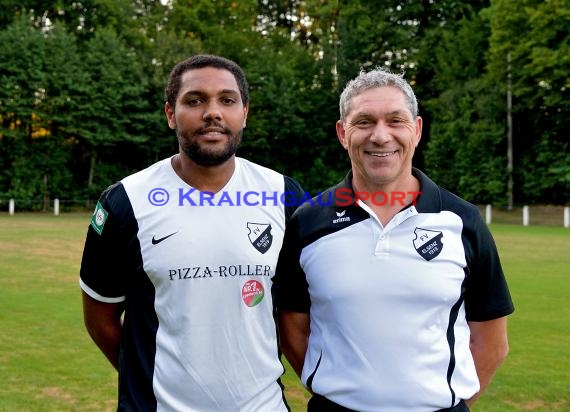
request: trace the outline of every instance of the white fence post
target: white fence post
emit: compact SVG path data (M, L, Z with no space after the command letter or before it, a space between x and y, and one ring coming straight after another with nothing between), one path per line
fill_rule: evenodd
M486 205L485 214L486 220L486 224L491 224L492 220L492 206L489 204Z
M57 216L59 215L59 200L60 199L56 198L54 200L54 215Z
M529 224L529 206L525 206L527 205L523 206L523 226L528 226Z
M568 207L564 207L564 227L566 228L570 228L570 207L566 206Z
M14 199L9 199L9 213L10 215L14 215L15 209L15 203Z

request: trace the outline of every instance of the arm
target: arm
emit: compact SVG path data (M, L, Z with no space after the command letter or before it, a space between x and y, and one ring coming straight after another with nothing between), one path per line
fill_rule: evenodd
M472 405L483 392L490 383L496 371L502 362L506 358L509 349L507 335L507 317L502 317L494 320L479 322L468 322L471 334L470 345L470 349L474 360L477 373L480 383L480 390L473 397L466 401L468 405Z
M284 310L279 313L279 336L281 349L287 359L299 377L301 376L304 360L308 345L308 339L310 331L310 322L308 313L293 312Z
M84 323L89 334L99 348L115 368L118 370L119 356L119 351L122 327L122 323L121 316L123 312L123 304L119 303L106 303L98 301L92 298L82 291L83 303Z

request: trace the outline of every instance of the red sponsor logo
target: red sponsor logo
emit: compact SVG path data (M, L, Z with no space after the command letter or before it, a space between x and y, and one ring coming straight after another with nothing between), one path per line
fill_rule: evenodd
M261 302L264 296L264 288L262 284L258 281L254 280L248 280L242 287L242 298L245 304L249 307L255 306Z

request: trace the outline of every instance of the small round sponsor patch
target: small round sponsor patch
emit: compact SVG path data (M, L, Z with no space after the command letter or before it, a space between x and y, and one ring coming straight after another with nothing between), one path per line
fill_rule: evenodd
M242 298L244 302L248 307L252 307L260 303L264 296L264 290L263 285L259 282L255 280L249 280L243 285L242 290Z

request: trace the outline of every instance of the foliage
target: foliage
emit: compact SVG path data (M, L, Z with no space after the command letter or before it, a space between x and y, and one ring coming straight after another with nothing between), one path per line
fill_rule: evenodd
M239 155L296 177L306 189L315 193L341 180L349 166L348 157L337 141L334 125L338 117L338 96L347 81L361 69L383 66L404 74L415 89L424 123L422 140L413 162L446 188L476 203L506 203L506 87L511 84L514 146L514 195L516 203L567 203L570 196L569 127L570 12L564 0L506 0L459 2L452 0L377 1L347 0L334 2L291 0L190 0L83 0L69 3L59 0L8 1L0 9L0 198L92 198L114 181L177 151L176 138L165 122L163 90L170 69L180 60L199 52L222 54L238 62L245 69L251 88L251 110Z
M494 84L486 82L484 76L484 61L489 31L488 25L477 13L463 18L457 31L450 31L443 27L429 35L438 37L439 43L432 51L435 60L433 83L439 95L424 102L424 106L432 114L433 122L430 135L430 140L425 151L425 160L429 173L437 182L473 202L503 204L506 185L504 177L506 169L505 152L505 122L501 117L503 113L503 98L495 89Z
M514 134L514 172L519 202L539 202L545 200L554 203L566 203L570 196L570 183L567 177L570 148L567 132L570 120L570 82L568 76L570 68L570 12L565 1L555 0L546 1L532 0L504 0L494 2L488 13L492 28L488 53L489 65L488 77L504 91L508 83L512 83Z
M69 147L63 135L58 132L69 122L64 110L66 101L69 97L68 86L77 79L73 77L74 40L64 32L58 30L48 33L44 33L31 27L26 18L19 18L6 30L0 32L0 44L5 45L0 52L0 103L2 123L0 130L1 139L0 143L3 167L1 173L4 184L0 191L5 191L8 196L27 199L37 197L59 196L66 190L70 189L71 170L65 167L70 156Z

